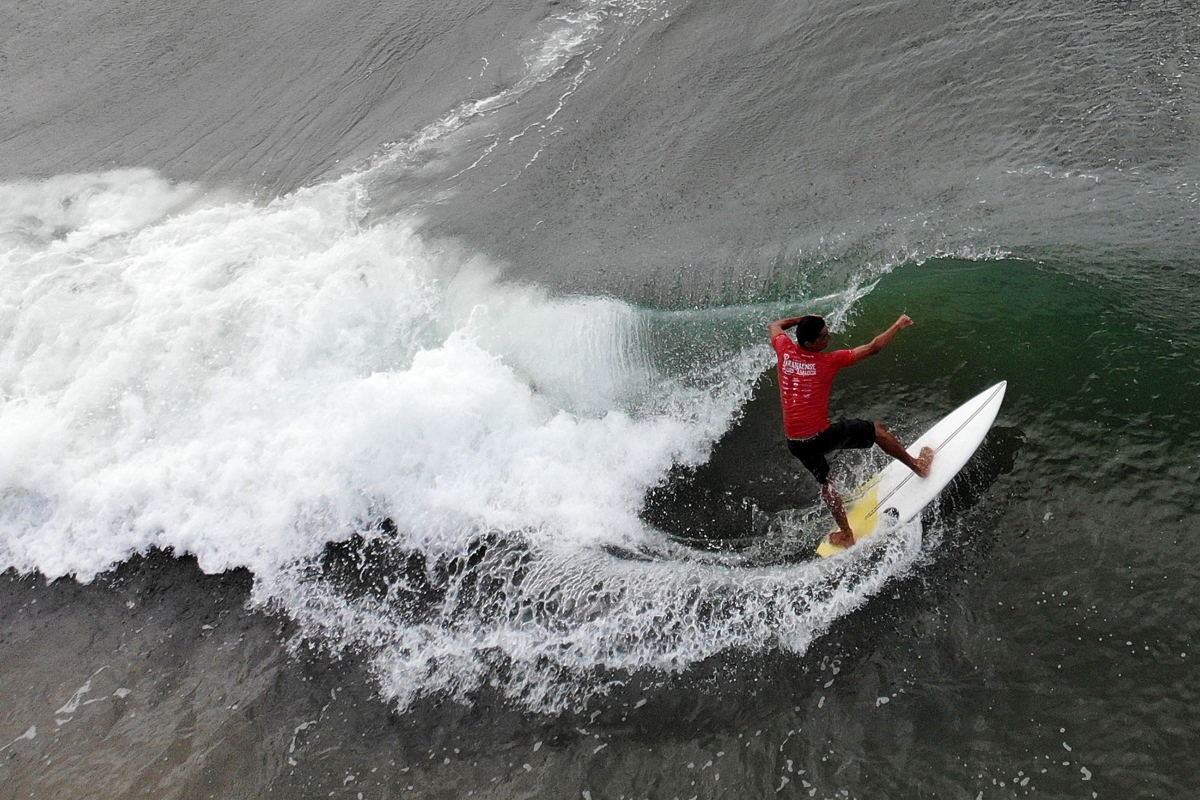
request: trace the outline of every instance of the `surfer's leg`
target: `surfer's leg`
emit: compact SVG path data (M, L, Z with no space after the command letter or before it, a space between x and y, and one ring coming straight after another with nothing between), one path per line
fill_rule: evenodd
M855 542L855 538L847 517L842 499L831 480L821 483L821 491L823 499L830 510L840 529L832 532L829 537L831 543L840 547L851 547Z
M929 447L923 447L916 458L911 456L901 442L880 423L875 421L876 443L889 455L903 463L919 476L923 478L928 476L934 456L934 450Z
M788 440L788 449L812 474L820 486L823 499L840 528L829 536L832 543L842 547L848 547L854 544L854 536L849 524L841 497L831 481L831 469L825 455L832 446L822 434L807 440Z

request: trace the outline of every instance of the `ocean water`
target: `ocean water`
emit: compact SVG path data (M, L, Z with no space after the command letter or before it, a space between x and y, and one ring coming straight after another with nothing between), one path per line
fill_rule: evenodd
M1183 798L1200 793L1197 653L1200 341L1192 316L1200 305L1200 18L1194 3L766 2L309 3L297 6L139 1L72 7L27 3L0 10L0 577L0 797ZM836 411L881 420L907 439L992 382L1008 380L1006 403L979 454L920 521L832 560L813 560L813 546L830 524L813 484L784 449L767 323L809 309L828 314L838 344L862 344L904 312L917 320L883 355L838 377ZM882 456L851 452L837 463L848 480L868 476Z

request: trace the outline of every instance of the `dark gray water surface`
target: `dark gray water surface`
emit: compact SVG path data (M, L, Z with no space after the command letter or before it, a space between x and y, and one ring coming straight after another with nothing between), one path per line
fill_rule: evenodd
M1199 791L1196 654L1200 341L1192 321L1200 298L1198 10L1191 3L776 3L754 2L382 4L24 4L0 10L0 490L0 797L1184 798ZM861 344L903 312L917 320L884 355L839 377L835 408L883 420L906 439L995 380L1008 380L1006 404L980 453L927 516L920 544L898 541L827 569L806 559L827 523L813 486L784 450L765 324L808 307L831 313L839 343ZM671 544L665 532L726 544L714 551ZM858 475L877 463L851 453L841 468Z

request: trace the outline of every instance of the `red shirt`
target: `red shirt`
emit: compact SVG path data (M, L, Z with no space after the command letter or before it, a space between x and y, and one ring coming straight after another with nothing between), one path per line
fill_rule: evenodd
M790 439L804 439L821 432L830 425L828 411L833 380L839 370L857 363L853 350L845 349L832 352L814 352L802 349L785 333L780 333L772 342L779 359L778 364L779 382L786 437Z

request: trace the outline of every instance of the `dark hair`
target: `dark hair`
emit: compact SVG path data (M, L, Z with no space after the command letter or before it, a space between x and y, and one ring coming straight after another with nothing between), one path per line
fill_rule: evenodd
M822 330L826 327L826 323L823 317L815 315L807 315L802 317L796 326L796 334L798 343L802 345L813 342L820 337Z

